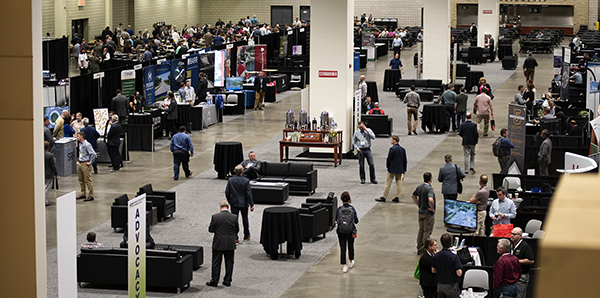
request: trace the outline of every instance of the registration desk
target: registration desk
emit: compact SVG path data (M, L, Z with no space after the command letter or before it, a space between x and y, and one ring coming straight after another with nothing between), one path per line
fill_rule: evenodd
M329 137L329 131L310 130L298 131L292 129L283 129L283 138L280 142L280 162L289 160L289 147L328 148L333 148L334 152L334 166L337 167L337 165L342 163L342 153L343 131L337 131L338 133L337 140L332 141ZM300 141L293 141L291 136L293 132L298 132L301 134ZM319 136L314 139L307 138L303 138L304 135L308 135ZM328 139L327 143L324 139ZM285 152L285 158L283 157Z

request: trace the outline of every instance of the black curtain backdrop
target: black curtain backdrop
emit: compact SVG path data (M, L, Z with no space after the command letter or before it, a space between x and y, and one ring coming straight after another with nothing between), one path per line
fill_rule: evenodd
M49 40L44 40L42 44L43 50L43 70L48 70L52 73L56 73L56 77L58 80L68 78L69 58L70 60L68 44L68 38L64 38Z
M98 86L99 81L93 79L93 74L74 77L70 79L70 112L72 113L81 112L84 117L88 117L90 119L90 123L94 123L93 114L93 109L98 108L98 101L99 97Z

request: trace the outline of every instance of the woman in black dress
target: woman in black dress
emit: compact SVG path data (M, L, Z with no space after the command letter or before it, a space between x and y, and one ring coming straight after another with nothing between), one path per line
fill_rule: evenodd
M419 261L420 271L420 284L423 290L423 294L425 298L433 298L437 297L437 287L436 278L434 273L432 273L433 257L437 251L437 241L429 237L425 242L425 246L423 249L422 255Z

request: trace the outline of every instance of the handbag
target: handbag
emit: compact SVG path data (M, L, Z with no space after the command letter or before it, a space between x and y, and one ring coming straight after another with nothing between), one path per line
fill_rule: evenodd
M458 256L461 263L463 265L474 262L473 261L473 259L467 247L466 246L457 251L457 256Z
M413 275L415 278L420 280L420 261L418 261L414 272L414 275Z
M463 189L463 185L462 185L460 177L459 179L459 174L457 165L455 165L457 180L457 192L458 194L462 194Z

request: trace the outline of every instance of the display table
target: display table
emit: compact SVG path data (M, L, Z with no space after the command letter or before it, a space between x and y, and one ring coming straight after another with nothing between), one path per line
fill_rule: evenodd
M375 45L376 49L377 57L378 58L382 56L384 56L388 54L388 48L387 43L376 43Z
M58 175L62 177L68 176L77 173L77 142L75 138L71 138L65 137L55 142L55 146L54 157L56 160L56 167Z
M268 77L268 78L270 82L274 82L276 83L276 87L277 93L279 93L285 91L289 89L289 76L286 74L279 74L275 75L272 75Z
M237 105L234 110L233 113L235 115L243 115L245 112L245 91L236 91L232 92L228 92L220 94L225 97L232 96L237 96Z
M479 79L484 76L484 72L482 71L468 71L466 76L465 83L465 92L469 93L473 87L478 86L479 84Z
M250 183L254 204L283 204L289 197L289 183L273 182L262 182L250 181Z
M444 105L440 104L429 104L423 105L422 118L421 124L423 131L427 132L427 128L431 132L438 132L443 133L448 131L447 122L447 118L445 110Z
M291 207L271 207L264 209L263 214L260 241L266 253L270 255L271 259L275 260L279 258L278 247L282 243L287 242L287 255L293 255L297 258L301 257L302 243L302 234L299 209Z
M158 109L152 109L151 111L142 113L129 113L128 124L149 124L153 125L154 133L154 139L159 138L163 136L162 115L162 110ZM134 150L136 149L131 149Z
M219 179L225 179L227 174L231 173L236 165L240 164L243 160L243 150L241 142L219 142L215 144L213 164L215 171L217 171Z
M189 132L193 128L191 127L192 121L192 116L191 105L188 103L178 103L177 108L177 121L176 119L177 126L183 125L186 126L186 130Z
M397 69L385 69L384 76L384 80L383 91L395 91L395 86L398 81L402 78L401 70Z
M481 64L481 59L483 55L483 48L479 47L471 46L468 51L469 64Z
M501 60L506 56L511 56L513 55L512 44L500 44L498 47L498 59Z
M276 100L276 86L272 85L271 86L267 86L266 93L265 91L265 96L263 102L275 102Z
M199 106L202 108L202 116L201 121L203 128L206 128L217 123L218 117L216 106L212 104L208 106L204 105Z
M156 130L154 124L125 124L127 125L122 125L124 130L128 136L127 141L128 149L135 151L145 151L154 152L154 139L156 138L155 134Z
M99 163L111 163L110 155L109 154L107 145L103 137L97 139L98 148L97 149L97 157L96 161ZM119 154L120 153L122 157L123 155L123 150L124 138L120 138ZM123 158L123 161L127 160Z
M338 142L324 142L320 141L308 142L307 141L293 142L287 139L287 134L290 133L296 132L296 130L283 129L283 138L280 142L280 162L284 162L284 151L285 153L285 161L289 160L289 147L303 147L326 148L333 148L334 152L334 166L337 167L337 165L342 163L342 151L343 135L343 131L338 131L338 137L337 135ZM305 131L301 131L301 133L313 133L329 134L328 131L307 130Z

